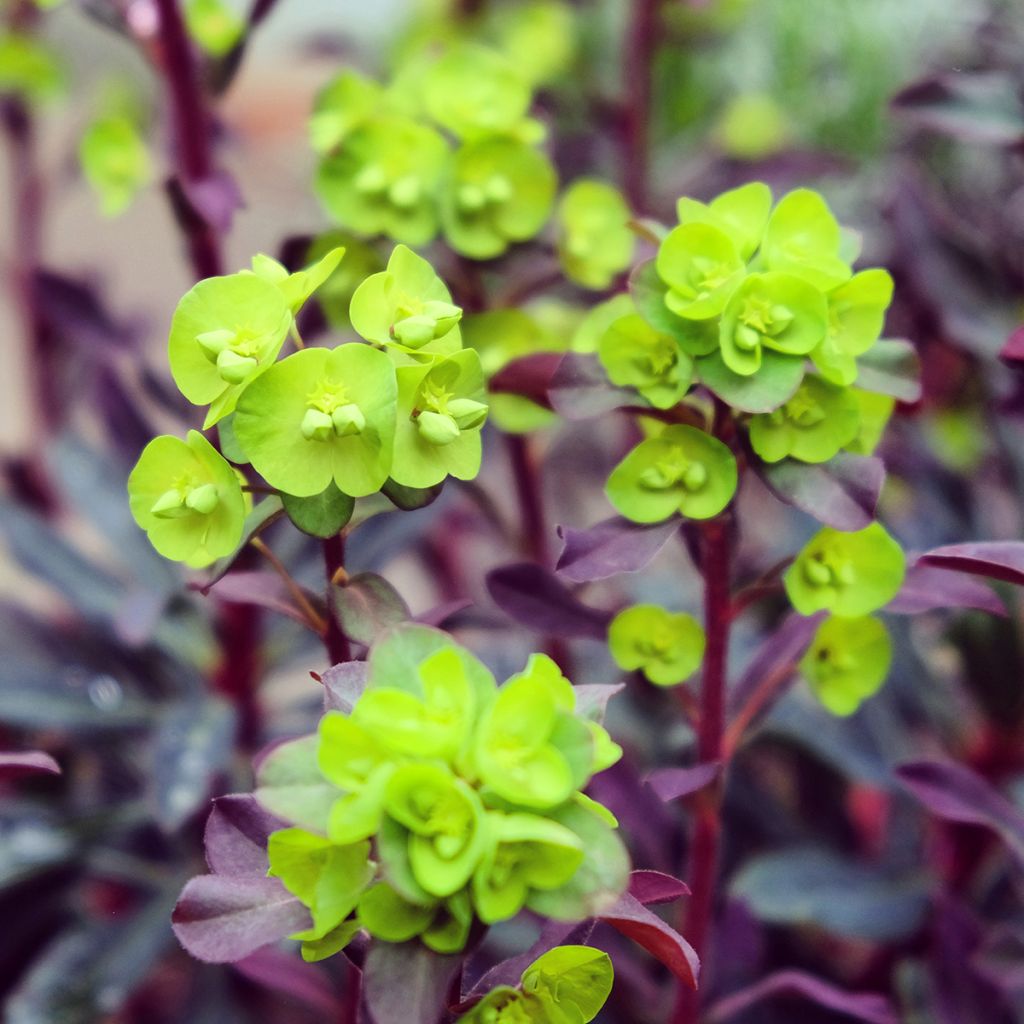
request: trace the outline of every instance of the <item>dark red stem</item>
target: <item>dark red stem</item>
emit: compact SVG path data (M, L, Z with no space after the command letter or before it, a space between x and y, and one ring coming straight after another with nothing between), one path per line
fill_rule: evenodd
M351 660L351 651L348 639L342 632L333 613L330 590L344 572L344 536L340 533L323 541L323 549L326 575L327 605L327 631L325 637L325 644L329 660L331 665Z
M166 83L173 127L178 180L185 194L186 204L188 188L210 177L214 169L211 145L213 124L202 92L199 70L185 28L177 0L156 0L160 21L160 37L162 68ZM184 221L190 256L197 278L218 275L222 269L221 245L217 232L195 209L179 212Z
M698 731L698 759L702 763L722 760L723 751L727 658L731 618L730 569L731 557L730 524L726 516L705 523L702 533L705 632L707 640L702 674ZM705 985L709 963L708 944L713 918L721 836L722 784L720 780L700 793L695 808L689 860L689 882L692 892L686 911L684 934L699 956L702 964L702 981ZM673 1019L674 1024L695 1024L699 1018L700 998L698 993L684 987L680 992Z
M653 82L653 60L657 44L659 0L634 0L632 18L625 44L624 64L623 159L623 182L626 198L633 210L640 214L650 213L649 180L649 143Z

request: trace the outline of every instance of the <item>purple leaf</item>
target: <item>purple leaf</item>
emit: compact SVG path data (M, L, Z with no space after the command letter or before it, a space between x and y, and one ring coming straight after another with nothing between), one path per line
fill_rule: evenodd
M1024 362L1024 325L1012 331L999 354L1001 360L1011 366L1020 363Z
M323 673L321 678L324 689L324 711L335 710L350 714L366 686L368 666L364 661L349 661L332 666Z
M924 761L903 764L897 767L896 775L906 788L931 812L944 820L987 827L998 834L1023 865L1024 863L1024 814L990 785L984 778L963 766L950 762L933 762Z
M574 686L577 713L583 717L603 723L608 701L625 689L625 683L617 684L583 684Z
M564 355L551 381L549 395L551 407L563 417L570 420L583 420L592 418L622 407L644 404L634 391L613 386L609 381L596 355L570 352Z
M557 352L538 352L511 361L491 377L488 386L489 392L514 394L528 399L543 407L550 408L549 391L553 378L564 355Z
M857 386L866 390L891 396L903 402L914 403L921 399L921 364L917 351L910 342L899 339L878 341L868 352L858 358Z
M772 699L761 707L765 713L784 691L785 685L811 643L818 626L825 617L823 612L806 618L792 611L775 630L764 640L751 657L738 681L732 689L730 696L730 709L735 714L742 707L746 706L755 692L776 683L778 689L771 694Z
M632 897L645 906L669 903L691 893L689 886L684 882L666 873L652 870L634 870L630 876L628 893Z
M267 840L271 833L284 827L284 823L263 809L251 794L233 794L216 798L205 826L204 839L206 862L214 874L230 877L266 877L269 864L267 853Z
M700 791L719 777L722 767L721 762L716 761L683 768L667 768L658 770L650 774L646 781L663 802L673 801Z
M962 573L925 564L914 564L908 570L903 584L898 594L884 609L888 612L913 615L940 609L977 609L1001 616L1008 615L1004 602L990 587Z
M304 625L309 624L304 614L296 605L283 580L273 572L260 570L246 570L228 573L209 587L206 592L226 602L255 605L284 615ZM313 594L306 594L308 600L315 606L318 600Z
M263 948L234 963L234 968L247 978L272 991L290 996L316 1011L325 1020L338 1020L339 1004L337 996L324 972L312 964L304 962L292 954L271 948Z
M692 989L696 989L700 966L696 952L684 938L631 895L627 893L620 898L613 907L601 914L600 918L643 947L670 970L675 976Z
M11 752L0 751L0 780L7 780L33 774L61 774L61 768L53 757L41 751Z
M869 1024L899 1024L899 1019L887 997L871 993L850 993L802 971L786 970L777 972L748 987L719 1000L709 1009L707 1016L708 1024L721 1024L765 1000L781 995L798 996L821 1007Z
M209 226L219 233L225 233L230 229L234 213L245 205L235 178L225 171L219 170L197 181L179 180L178 186L192 208Z
M473 605L473 600L465 598L446 601L414 617L414 621L421 624L440 628L457 614Z
M780 500L797 508L825 524L844 531L861 529L873 521L878 500L885 478L883 463L877 458L841 453L828 462L819 464L806 464L790 458L768 466L756 459L753 465L768 487Z
M614 517L583 531L559 525L558 532L564 543L556 567L558 574L573 583L584 583L608 578L619 574L639 571L649 564L679 529L679 519L652 525L635 524L621 517Z
M371 645L383 631L409 619L411 614L403 598L387 580L375 573L368 572L353 576L343 585L332 585L330 589L332 611L340 629L349 639L367 646Z
M185 886L172 914L172 928L181 945L198 960L214 963L237 962L260 948L311 926L312 920L306 907L286 890L277 878L229 877L221 875L203 875L191 879Z
M493 600L509 617L520 624L551 636L586 637L604 640L611 617L609 613L584 605L551 572L534 563L518 563L492 570L486 577L487 588Z
M1024 541L988 541L949 545L931 550L919 557L918 564L934 566L940 568L955 570L1024 586Z
M418 941L402 943L374 942L367 953L363 974L366 1003L375 1024L435 1024L441 1018L450 984L461 961L459 957L437 955Z

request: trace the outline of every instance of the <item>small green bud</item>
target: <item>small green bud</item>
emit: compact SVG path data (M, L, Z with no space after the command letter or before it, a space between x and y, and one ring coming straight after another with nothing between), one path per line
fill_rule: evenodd
M402 177L391 184L388 190L388 198L393 205L401 209L411 209L419 202L422 192L421 182L417 176L410 174Z
M483 425L488 413L488 406L484 403L466 398L456 398L448 401L448 412L460 429L465 430L475 429Z
M348 403L337 408L333 411L331 418L335 432L342 437L360 434L365 428L366 423L365 416L356 404Z
M498 174L491 177L485 184L483 190L487 200L493 203L503 203L508 201L513 194L513 188L507 177L501 174Z
M326 441L334 435L334 424L331 416L318 409L311 409L306 411L300 426L303 437L309 440Z
M370 164L362 169L357 175L354 181L355 190L365 195L371 195L383 192L388 186L386 174L380 166L375 164Z
M423 411L417 418L417 426L421 436L429 443L438 446L448 445L457 439L460 434L459 426L453 418L446 414L427 411Z
M470 213L480 211L487 203L487 197L484 189L475 184L467 183L459 187L457 194L457 203L460 209Z
M462 309L452 303L440 300L428 300L423 305L423 315L432 317L436 323L434 338L439 338L450 331L462 318Z
M258 367L258 360L252 357L241 356L229 348L225 348L217 355L216 362L217 368L221 378L229 384L237 385L247 380Z
M169 519L180 518L190 513L185 506L185 500L180 490L173 488L163 493L151 507L150 511L153 516L162 519Z
M426 315L413 315L398 321L392 328L392 333L397 340L410 348L417 349L433 340L437 337L437 322L433 317Z
M193 511L203 515L208 515L216 508L219 502L219 497L216 485L211 482L191 489L185 499L186 506Z
M202 333L197 336L197 342L211 362L216 362L219 355L235 339L235 333L227 329L222 329Z
M681 481L686 489L690 491L696 491L703 487L707 481L708 477L707 471L703 464L695 462L691 462L683 471Z
M808 582L813 586L827 586L832 582L833 576L831 568L822 561L815 558L811 558L805 563L804 572Z

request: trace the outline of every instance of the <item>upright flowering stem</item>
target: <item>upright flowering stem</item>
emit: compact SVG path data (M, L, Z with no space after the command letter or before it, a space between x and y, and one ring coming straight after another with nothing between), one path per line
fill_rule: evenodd
M623 148L623 185L627 200L635 212L640 214L649 213L649 129L651 117L652 85L652 64L657 42L658 14L659 0L635 0L633 13L625 44L623 67L624 71Z
M199 74L177 0L156 0L160 21L160 36L162 68L166 82L173 126L178 180L187 197L187 188L210 178L214 169L211 147L212 125L202 92ZM182 212L190 256L197 278L213 276L222 272L221 244L216 229L196 211L190 208Z

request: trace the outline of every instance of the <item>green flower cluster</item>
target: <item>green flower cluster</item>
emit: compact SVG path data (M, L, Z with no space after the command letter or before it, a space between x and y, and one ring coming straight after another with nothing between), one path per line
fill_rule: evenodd
M610 623L608 639L610 651L617 665L627 671L641 671L650 682L660 686L672 686L683 682L696 671L703 659L706 639L702 626L691 616L684 613L672 613L657 605L641 604L628 607L618 614Z
M801 663L801 670L822 702L834 714L852 714L864 699L876 692L885 680L892 658L892 644L884 623L870 615L886 605L897 595L905 576L905 556L899 545L878 522L849 533L823 527L804 547L784 575L784 587L795 609L804 616L827 610L831 614L819 627L811 647Z
M602 1008L610 993L614 978L612 962L606 953L588 946L557 946L534 961L523 973L518 987L500 986L492 990L467 1014L459 1018L460 1024L589 1024Z
M436 952L453 953L463 949L474 919L488 925L511 918L525 907L550 917L570 920L585 917L619 894L627 879L628 861L609 812L580 792L592 775L614 764L622 754L601 725L577 706L577 692L546 655L532 655L525 669L498 688L487 667L441 632L420 626L400 626L388 633L370 652L367 685L348 713L328 711L313 746L301 739L269 754L256 795L271 812L296 825L270 836L270 872L310 908L314 926L300 935L310 959L338 950L361 927L381 941L402 942L418 937ZM300 788L319 793L313 811L293 799Z
M350 304L350 322L366 342L348 342L333 348L305 348L277 360L289 333L298 341L294 316L339 265L345 250L333 248L307 269L291 273L269 256L255 256L251 270L200 281L181 300L172 319L169 342L170 367L179 389L191 402L210 406L203 428L221 424L221 441L233 461L251 464L271 488L296 499L369 496L391 481L406 488L430 488L451 475L467 480L477 474L481 459L480 432L488 411L479 356L471 349L463 350L458 324L462 312L427 262L400 245L383 271L368 276L356 289ZM128 483L133 514L160 552L198 568L232 552L241 539L245 514L237 472L195 431L187 442L161 437L146 447Z
M441 230L456 252L481 260L501 255L510 244L536 236L549 218L556 187L556 172L537 145L544 135L541 125L527 117L533 95L530 81L510 58L495 49L460 39L437 53L434 46L411 58L389 89L348 69L329 82L317 96L310 124L311 144L321 157L316 177L316 190L327 211L343 226L363 235L383 234L413 246L425 245Z

